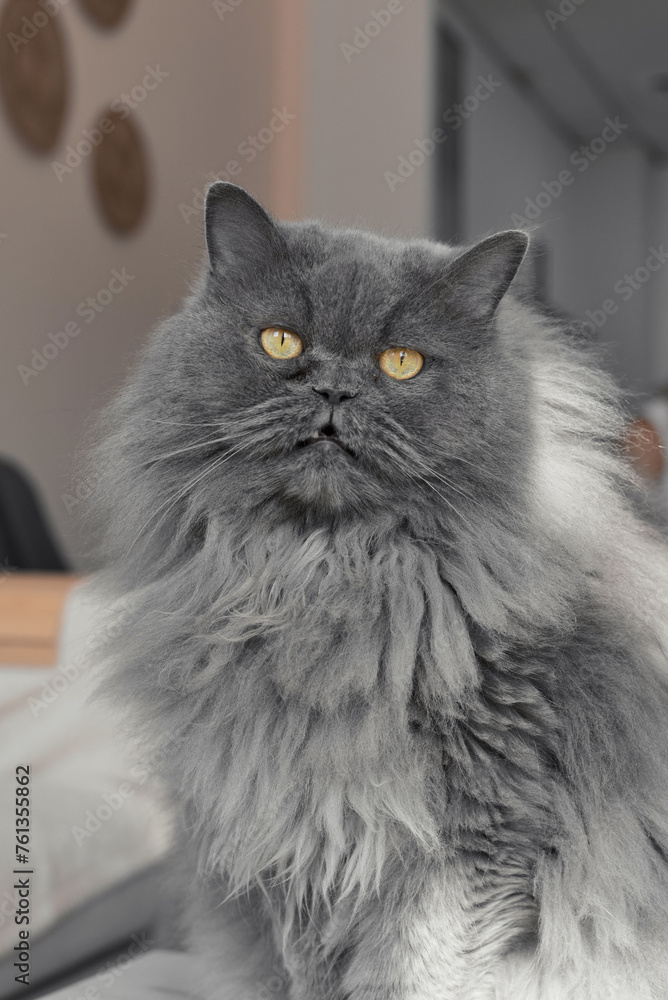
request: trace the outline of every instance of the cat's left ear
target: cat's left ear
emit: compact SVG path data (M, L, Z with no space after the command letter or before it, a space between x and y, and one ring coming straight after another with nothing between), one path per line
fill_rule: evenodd
M247 284L260 275L280 255L283 248L281 238L276 225L271 217L257 201L243 189L233 184L221 181L213 184L207 189L205 212L206 241L211 269L236 283Z
M491 319L515 276L525 255L529 242L527 234L519 230L511 230L499 233L480 242L457 258L448 268L445 277L449 297L470 316L480 322L487 322Z

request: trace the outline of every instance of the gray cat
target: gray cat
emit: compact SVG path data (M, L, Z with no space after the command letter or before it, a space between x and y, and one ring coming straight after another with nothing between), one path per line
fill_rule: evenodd
M203 953L207 996L240 1000L284 992L295 1000L636 1000L668 996L668 559L665 545L631 508L632 477L617 449L623 422L615 390L576 328L531 305L513 282L528 245L523 232L504 232L463 250L418 239L405 242L309 222L277 224L243 189L219 182L207 192L208 268L193 296L154 335L132 378L104 418L105 435L96 452L100 509L106 520L106 599L124 599L133 616L110 647L107 693L128 708L133 725L159 756L182 822L182 854L192 866L189 926L193 945Z

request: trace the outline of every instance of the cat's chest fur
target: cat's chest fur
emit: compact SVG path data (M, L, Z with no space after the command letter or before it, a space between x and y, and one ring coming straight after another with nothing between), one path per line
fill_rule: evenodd
M500 953L532 936L536 918L530 892L537 855L547 847L552 831L545 763L550 731L538 740L536 715L541 696L533 684L476 658L458 600L440 577L430 552L407 545L378 555L375 565L355 566L321 548L271 568L234 591L223 591L201 617L216 642L209 644L206 672L213 679L193 735L209 742L213 730L219 752L211 767L197 767L194 800L209 866L223 872L233 890L259 879L270 891L286 934L309 912L323 941L332 926L328 909L382 893L396 863L410 858L418 881L433 864L452 901L452 947L463 959L476 951ZM191 760L203 760L194 745ZM417 881L407 894L419 894ZM339 942L330 934L333 952Z

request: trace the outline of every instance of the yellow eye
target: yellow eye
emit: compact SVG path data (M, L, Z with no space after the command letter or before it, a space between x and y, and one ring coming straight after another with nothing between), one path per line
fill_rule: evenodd
M423 365L424 358L418 351L407 348L393 348L384 351L379 358L379 364L382 370L389 376L398 380L410 379L419 373Z
M276 359L290 359L298 357L303 352L303 344L300 337L296 334L283 328L267 328L261 332L261 342L264 349L269 356Z

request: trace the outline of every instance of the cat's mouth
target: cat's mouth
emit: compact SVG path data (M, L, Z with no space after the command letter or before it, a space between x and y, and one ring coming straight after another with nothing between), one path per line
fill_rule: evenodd
M355 453L342 441L337 432L335 427L331 424L327 424L319 430L297 444L297 448L302 448L314 445L318 445L321 447L338 447L354 458L356 458Z

